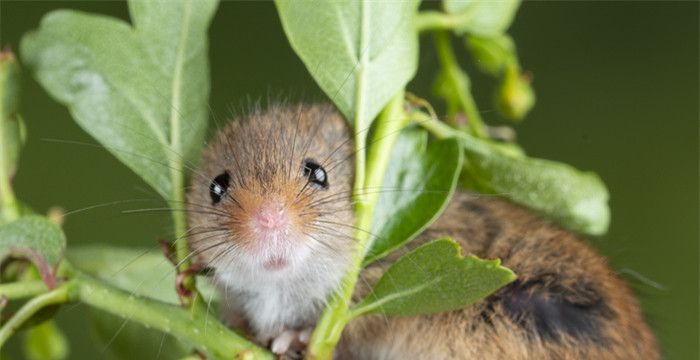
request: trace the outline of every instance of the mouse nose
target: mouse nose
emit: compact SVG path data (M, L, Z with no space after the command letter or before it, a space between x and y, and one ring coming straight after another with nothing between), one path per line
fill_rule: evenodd
M254 217L257 224L260 228L270 230L279 229L285 226L289 223L289 216L287 211L281 203L277 201L268 201L261 206L258 212Z

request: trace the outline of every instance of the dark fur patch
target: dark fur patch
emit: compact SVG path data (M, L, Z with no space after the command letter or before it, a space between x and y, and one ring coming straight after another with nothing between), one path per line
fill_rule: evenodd
M514 321L527 330L537 334L544 341L560 341L563 334L582 340L595 342L600 345L605 345L605 339L600 332L600 324L614 315L601 296L594 288L592 284L584 283L577 285L573 288L561 286L556 280L556 275L547 274L540 278L524 282L517 281L504 288L493 300L500 301L506 314Z
M485 228L486 241L484 243L490 246L501 233L503 229L501 222L501 220L494 217L488 209L473 201L467 201L460 204L461 209L483 219Z

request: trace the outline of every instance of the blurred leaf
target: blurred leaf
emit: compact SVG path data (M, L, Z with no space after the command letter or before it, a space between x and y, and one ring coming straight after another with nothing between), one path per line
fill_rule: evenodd
M443 7L446 12L454 14L467 14L470 16L465 16L463 21L457 29L458 33L468 32L474 34L485 36L489 36L503 33L510 26L521 1L518 0L443 0Z
M357 132L366 129L379 112L395 94L403 88L416 72L418 59L418 34L412 25L419 1L328 1L324 0L306 1L276 0L277 8L286 34L292 46L318 84L345 116Z
M500 83L495 94L495 106L503 116L511 120L517 121L523 119L535 104L535 95L531 85L531 80L530 76L522 74L513 41L508 35L500 34L490 37L468 36L466 43L481 70L489 74L500 78Z
M171 335L146 329L143 325L90 307L89 312L89 319L95 340L100 349L104 349L111 359L126 359L133 358L135 353L138 353L137 359L180 359L191 353L191 349L183 342L178 340Z
M453 139L436 141L427 146L427 134L424 130L412 129L401 133L392 151L391 159L381 188L375 190L380 192L373 214L373 230L377 235L365 259L365 265L373 262L409 242L438 217L448 202L455 188L463 159L459 143Z
M124 248L100 245L92 245L69 249L66 256L74 267L134 295L144 296L170 304L180 304L175 289L175 268L161 252L147 249ZM170 359L183 357L189 353L191 349L170 335L151 331L144 331L144 326L101 311L93 310L90 317L97 340L117 359L127 358L135 351L139 351L139 358L149 359L154 358ZM198 286L210 313L218 314L218 292L209 282L201 277Z
M606 232L609 224L608 191L604 184L596 174L591 172L582 172L568 165L552 161L511 155L491 145L487 142L468 137L469 141L465 141L466 157L465 165L481 190L501 195L525 206L540 212L569 228L586 234L599 235Z
M47 286L51 288L55 286L55 277L54 271L57 264L62 257L66 242L65 236L59 227L44 217L35 215L30 215L19 219L0 227L0 261L8 256L24 257L34 263Z
M28 330L25 334L23 346L25 357L30 360L59 360L67 358L69 351L69 344L64 334L56 325L54 321L48 320Z
M176 273L174 267L161 252L149 249L129 248L100 245L85 246L68 248L66 256L72 265L78 269L121 289L137 295L144 296L170 304L179 304L179 299L175 291L175 281ZM214 287L207 281L198 281L198 287L207 302L214 296L214 300L218 300Z
M499 76L508 63L517 62L517 58L515 46L510 36L503 34L498 34L491 37L473 36L469 36L465 38L465 43L472 54L475 60L476 65L484 72L494 76Z
M136 0L128 2L134 26L114 18L65 10L54 11L44 17L38 30L25 35L21 44L22 58L33 71L40 84L57 100L67 106L77 123L168 200L172 191L171 164L194 160L203 144L208 115L209 79L207 53L207 28L217 5L215 0L144 1Z
M397 260L384 274L374 287L371 293L351 311L356 315L377 313L389 315L410 316L435 313L460 309L484 298L516 278L512 271L500 265L500 260L483 260L473 256L461 257L459 244L448 238L434 241L419 247Z

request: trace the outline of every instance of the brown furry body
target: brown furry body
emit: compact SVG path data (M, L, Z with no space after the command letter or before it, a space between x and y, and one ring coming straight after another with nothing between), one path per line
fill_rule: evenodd
M655 337L643 319L637 302L628 288L607 265L605 260L580 238L505 200L478 194L456 193L443 215L408 248L448 235L460 243L464 255L473 254L483 258L498 258L518 275L517 280L486 299L463 310L439 314L414 317L389 317L373 316L357 319L346 328L339 351L339 358L348 359L659 359ZM380 275L406 249L363 271L365 286L357 290L357 295L368 292L367 284L377 281Z
M215 283L223 290L230 317L243 316L260 342L266 344L288 331L307 329L315 323L326 299L337 286L350 258L353 215L351 199L354 163L352 140L343 119L329 106L275 107L267 112L258 112L221 130L205 152L203 166L195 176L189 195L190 244L202 262L216 269ZM428 241L448 235L460 243L464 255L473 254L483 258L499 258L519 276L517 280L486 299L462 310L428 316L406 317L367 316L351 322L344 332L336 354L340 359L658 359L659 355L655 339L644 320L637 302L627 287L592 248L575 235L506 200L484 195L456 193L443 215L416 240L409 245L363 271L355 296L356 300L366 294L388 266L405 252ZM282 204L291 217L284 244L261 250L253 227L256 208L272 198ZM299 165L308 158L316 159L327 171L329 188L316 190L308 185ZM231 174L231 186L221 203L210 204L211 180L225 171ZM282 272L260 268L267 256L282 248L288 253L280 253L289 263Z

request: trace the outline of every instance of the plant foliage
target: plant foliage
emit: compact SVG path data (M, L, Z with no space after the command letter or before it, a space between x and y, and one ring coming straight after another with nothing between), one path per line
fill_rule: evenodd
M434 240L404 255L391 265L367 297L352 305L353 288L363 267L409 243L439 216L459 183L474 190L497 194L528 207L578 232L604 234L609 223L608 193L599 176L551 161L530 158L513 142L493 137L473 98L469 74L462 69L452 48L454 36L471 52L481 70L499 81L494 99L502 116L520 122L534 105L535 99L529 76L521 70L514 41L506 34L520 1L443 0L443 11L419 11L420 1L275 1L286 37L322 90L345 116L354 132L356 151L355 208L358 250L340 290L330 299L308 346L309 358L329 359L347 321L366 314L415 315L455 310L477 302L516 278L498 259L484 260L471 256L462 257L459 245L451 239ZM199 156L207 123L209 82L207 30L218 4L216 0L128 1L132 25L121 20L69 10L53 11L44 17L38 29L26 35L21 44L22 62L54 99L67 106L77 123L167 200L184 201L184 169ZM183 356L196 350L215 358L271 358L271 354L224 326L210 313L217 303L215 290L202 286L197 289L189 267L186 241L176 243L177 271L162 254L105 246L69 249L64 260L65 237L58 224L27 210L14 197L11 185L25 132L19 115L18 64L10 52L2 52L0 62L0 260L11 254L9 266L26 257L36 265L41 281L12 266L0 267L9 283L0 285L0 295L11 302L31 298L0 330L0 346L22 325L43 309L77 300L93 307L98 334L125 333L111 348L123 357L138 346L153 347L160 337L165 356ZM418 69L419 34L433 32L440 68L435 84L436 96L448 105L444 121L438 119L427 100L405 95L407 85ZM64 358L68 351L63 336L52 322L33 329L27 339L30 358ZM172 211L175 236L184 236L185 220L182 212ZM164 332L141 336L142 325ZM184 283L182 293L174 292L175 281Z

